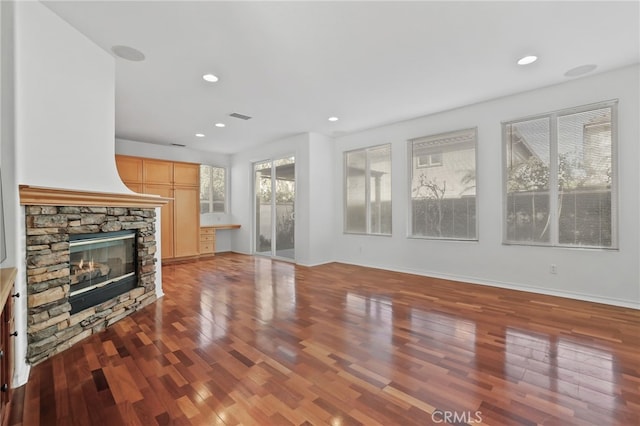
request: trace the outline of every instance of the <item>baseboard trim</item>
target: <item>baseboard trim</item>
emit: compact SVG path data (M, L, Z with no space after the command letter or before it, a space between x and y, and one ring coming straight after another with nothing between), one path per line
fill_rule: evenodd
M431 271L416 270L409 268L393 268L384 266L362 263L346 261L337 261L335 262L371 268L411 274L427 277L449 280L464 283L475 284L538 294L565 298L587 302L603 304L640 310L640 301L634 302L613 298L609 298L580 293L562 291L526 285L509 283L498 281L491 281L468 276L438 273Z
M162 259L162 264L165 265L170 265L175 264L186 263L194 261L199 259L201 255L195 255L193 256L188 256L172 258L168 258Z
M297 262L295 263L299 266L308 267L314 267L336 262L333 260L325 260L323 261L310 263L302 262Z
M15 373L12 379L12 388L17 388L24 385L28 382L30 373L31 365L25 362L20 368L15 368Z

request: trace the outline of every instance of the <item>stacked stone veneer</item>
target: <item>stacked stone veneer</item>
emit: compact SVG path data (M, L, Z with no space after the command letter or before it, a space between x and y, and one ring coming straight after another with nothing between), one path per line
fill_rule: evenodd
M155 235L155 208L26 206L26 230L28 309L28 343L27 360L34 365L70 347L84 338L105 328L156 300L155 285L156 240ZM69 302L70 284L70 256L69 235L76 234L111 232L122 230L136 230L138 273L138 287L98 305L70 315L71 306Z

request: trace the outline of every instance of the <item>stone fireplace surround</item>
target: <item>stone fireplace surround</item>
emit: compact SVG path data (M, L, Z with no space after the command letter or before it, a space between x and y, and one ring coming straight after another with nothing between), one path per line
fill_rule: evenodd
M161 205L166 199L145 196L140 200L131 199L130 206L122 206L128 197L115 197L116 201L105 194L103 206L98 205L100 197L75 198L76 193L65 190L65 194L73 193L75 197L48 197L42 205L37 204L38 197L29 197L30 187L21 188L21 203L25 204L26 232L27 306L27 362L36 364L68 348L94 333L98 332L156 300L156 253L157 245L155 229L156 223L156 211L152 204ZM136 229L138 282L135 288L102 303L71 315L69 299L70 285L70 262L69 235L76 234L109 232ZM48 205L55 202L62 205ZM46 190L48 194L57 192Z

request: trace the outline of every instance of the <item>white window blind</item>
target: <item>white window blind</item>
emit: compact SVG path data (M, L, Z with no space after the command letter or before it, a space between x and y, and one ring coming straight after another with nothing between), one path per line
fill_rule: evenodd
M391 214L391 145L387 144L344 153L345 179L344 187L345 193L344 232L351 233L390 235L392 219Z
M411 190L410 205L411 224L410 235L415 237L468 240L477 240L476 195L476 129L467 129L409 140L411 180Z
M613 101L544 115L530 119L513 121L503 124L506 157L505 166L505 243L511 243L579 247L617 248L616 236L615 139L615 118L617 102Z

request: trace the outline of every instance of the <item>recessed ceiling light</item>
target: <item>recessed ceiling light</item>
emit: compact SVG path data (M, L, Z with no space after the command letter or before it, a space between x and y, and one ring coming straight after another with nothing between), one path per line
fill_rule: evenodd
M137 49L128 46L120 45L116 45L111 48L112 52L117 56L123 59L131 61L142 61L145 59L145 55Z
M590 72L594 71L597 67L597 65L593 64L587 64L585 65L579 66L571 69L567 71L564 75L566 77L574 77L589 73Z
M218 77L214 75L209 73L202 76L203 79L208 82L216 82L220 79Z
M195 136L200 138L205 137L205 134L200 133L196 133Z
M529 56L525 56L519 59L517 62L518 65L527 65L537 61L538 57L534 55L527 55Z
M223 123L216 123L215 126L221 128L225 127L226 125Z
M330 118L329 116L328 121L335 122L339 120L339 118L334 116L331 117Z

